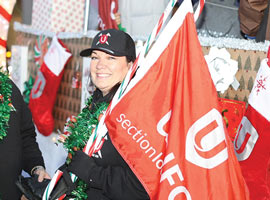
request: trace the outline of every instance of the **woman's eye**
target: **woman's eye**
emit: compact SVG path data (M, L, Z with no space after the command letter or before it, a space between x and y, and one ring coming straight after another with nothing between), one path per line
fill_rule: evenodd
M98 58L95 56L91 56L92 61L93 60L96 60Z
M109 57L109 60L115 60L117 58L113 57Z

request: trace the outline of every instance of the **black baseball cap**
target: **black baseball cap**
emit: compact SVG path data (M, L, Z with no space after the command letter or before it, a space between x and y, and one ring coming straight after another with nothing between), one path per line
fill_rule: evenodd
M94 38L92 42L91 48L85 49L80 52L80 56L85 57L86 57L90 56L93 50L100 50L112 55L117 56L125 56L130 57L132 61L135 61L136 57L135 43L133 40L130 35L120 30L112 29L106 29L108 30L103 30L98 33Z

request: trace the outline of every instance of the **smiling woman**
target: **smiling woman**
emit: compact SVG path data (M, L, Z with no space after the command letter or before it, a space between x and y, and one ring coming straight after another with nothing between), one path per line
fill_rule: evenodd
M61 183L68 187L65 192L69 198L105 200L109 199L116 200L133 200L137 199L146 200L150 198L140 182L129 166L121 156L113 145L110 138L110 134L106 133L99 142L95 146L91 146L90 156L79 149L87 149L83 147L87 142L81 137L86 138L85 135L94 135L94 138L99 138L99 133L94 132L103 110L108 106L114 95L136 58L135 44L132 38L126 33L122 31L113 29L100 31L94 38L91 47L82 51L80 55L84 57L91 57L90 68L90 73L91 79L96 88L92 97L88 100L88 104L70 125L70 134L64 142L64 146L68 149L69 153L67 160L67 164L60 169L64 172ZM75 185L69 185L72 180L66 180L68 176L64 175L70 172L74 174L79 178ZM60 196L54 196L59 190L58 183L50 196L53 200ZM95 144L96 140L92 142ZM81 127L79 131L78 127Z

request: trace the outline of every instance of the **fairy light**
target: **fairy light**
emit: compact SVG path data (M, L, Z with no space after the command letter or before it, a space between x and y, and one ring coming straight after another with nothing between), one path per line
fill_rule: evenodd
M57 141L57 139L54 135L51 140L52 140L53 143L56 143Z
M11 58L11 51L7 51L6 53L6 57L9 58Z

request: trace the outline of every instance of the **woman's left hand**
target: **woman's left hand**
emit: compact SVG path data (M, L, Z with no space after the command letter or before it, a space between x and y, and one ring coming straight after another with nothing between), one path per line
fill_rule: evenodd
M33 173L38 175L38 181L41 182L45 179L43 178L50 179L52 178L50 176L43 167L40 167L38 168L34 171L35 172Z

